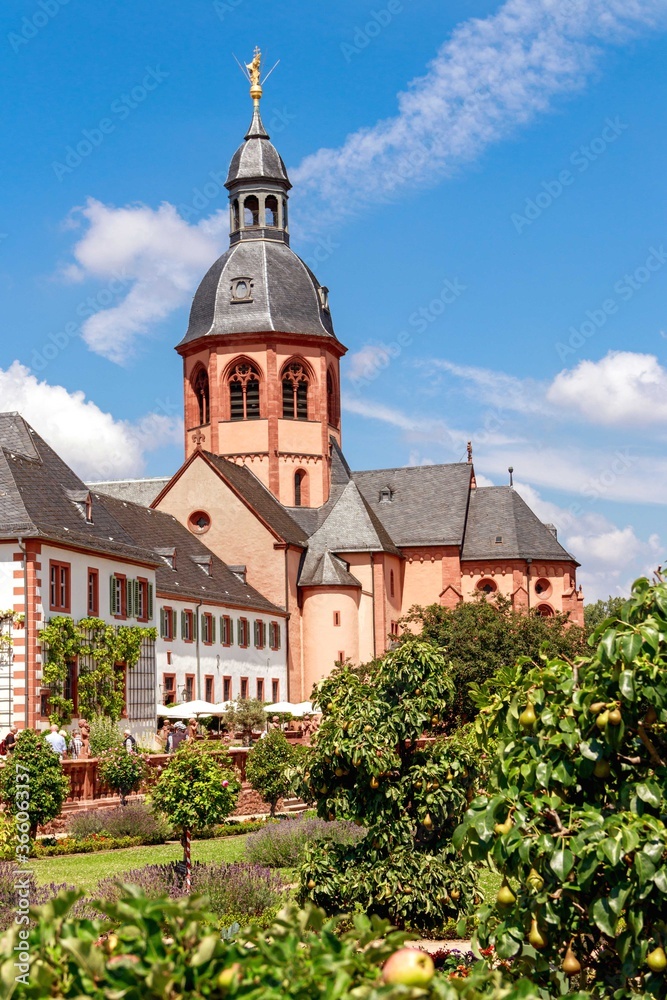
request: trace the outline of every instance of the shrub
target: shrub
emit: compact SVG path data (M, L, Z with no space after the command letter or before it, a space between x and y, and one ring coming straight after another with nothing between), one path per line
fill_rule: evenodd
M157 815L143 802L133 802L125 806L112 809L100 809L74 814L68 822L68 832L76 839L83 839L96 834L105 833L113 838L128 837L138 838L142 844L162 844L169 838L171 831L170 825L163 816Z
M316 701L324 707L323 718L303 772L321 818L355 820L366 828L366 836L356 844L308 844L301 870L301 900L310 899L330 912L347 911L356 907L422 931L442 928L448 920L462 917L476 895L474 866L463 862L450 841L473 795L480 764L479 753L470 749L459 732L450 737L442 737L442 718L455 695L443 657L435 648L414 637L366 669L366 676L344 664L319 685ZM424 892L432 865L435 891Z
M215 927L215 917L201 898L150 898L127 886L119 900L99 902L105 919L83 919L76 915L78 893L67 893L36 911L23 948L19 944L19 927L15 927L1 938L2 979L10 994L16 992L16 975L24 975L18 994L27 1000L42 1000L46 997L97 1000L118 997L164 1000L166 995L198 999L231 996L253 1000L404 1000L418 996L423 1000L538 1000L542 995L526 981L514 986L479 961L465 978L451 980L437 973L422 991L380 983L381 965L403 945L406 936L391 930L387 922L357 914L350 930L342 931L336 921L327 921L321 910L286 908L266 931L251 926L234 936L221 935ZM31 962L15 966L17 952L30 954Z
M513 888L479 910L479 939L542 985L557 988L559 979L578 970L600 996L621 999L639 994L665 997L665 976L651 967L664 964L667 904L667 583L640 579L615 620L602 622L591 638L592 654L574 663L553 658L527 671L522 663L476 693L481 739L490 731L499 734L500 751L483 795L474 800L456 837L476 863L492 861Z
M122 737L117 724L110 718L103 715L95 715L90 720L90 752L92 757L100 757L105 751L122 746Z
M74 813L69 818L67 824L67 831L70 837L76 840L81 840L86 839L96 834L101 833L104 828L103 821L103 815L106 810L98 809L93 809Z
M35 842L32 846L31 855L36 858L50 857L83 853L91 853L140 846L141 842L140 838L127 836L121 837L113 837L102 834L96 834L84 839L77 840L68 837L57 839L55 843Z
M17 917L22 918L27 912L27 906L42 905L57 896L60 891L64 890L71 891L74 887L64 884L52 884L37 886L33 872L29 870L25 872L18 868L15 862L0 861L0 931L17 927ZM26 920L18 926L25 926Z
M0 772L0 794L10 813L18 814L22 825L27 825L29 835L34 838L38 825L46 823L60 814L62 805L70 791L69 780L63 773L59 757L52 749L41 734L29 729L19 732L13 752ZM27 813L27 822L21 818ZM18 848L27 846L19 843Z
M268 910L273 910L283 898L283 888L281 878L269 868L255 864L234 863L236 864L208 864L195 866L193 870L192 887L194 891L205 894L209 899L212 910L217 916L232 919L237 919L242 922L259 917Z
M98 765L100 778L111 790L120 793L121 803L125 805L127 795L139 790L147 770L146 760L143 754L127 750L124 746L107 749L100 756Z
M247 780L270 806L270 815L274 817L278 800L289 792L289 781L286 771L295 761L293 749L280 729L273 729L253 747L248 756L246 771Z
M351 822L337 821L330 822L311 818L305 819L301 818L266 824L260 831L250 835L246 841L245 849L248 859L252 862L276 868L295 868L303 861L306 844L325 841L349 845L357 843L364 835L365 831Z

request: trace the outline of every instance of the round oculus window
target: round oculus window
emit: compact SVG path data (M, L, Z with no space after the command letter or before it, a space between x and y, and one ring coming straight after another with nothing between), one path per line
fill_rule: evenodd
M209 515L203 511L195 511L190 516L188 520L188 526L193 533L200 534L204 533L210 528L211 520Z

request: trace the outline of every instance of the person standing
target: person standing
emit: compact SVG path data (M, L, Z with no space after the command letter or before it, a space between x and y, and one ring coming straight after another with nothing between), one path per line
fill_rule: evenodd
M175 723L172 731L169 735L167 742L167 753L174 753L180 744L186 737L186 728L182 720Z
M50 745L54 752L58 754L61 760L62 760L67 750L65 739L60 733L57 724L52 724L50 728L50 733L45 737L46 741Z
M72 734L72 738L70 742L69 751L71 759L76 760L80 757L83 745L79 730L74 730Z
M136 753L137 749L137 742L129 729L125 729L123 736L123 745L127 752Z
M198 726L196 718L190 718L188 721L187 740L193 741L197 739L198 731Z
M16 737L18 730L17 726L12 726L9 731L9 732L5 738L5 742L6 750L7 755L11 755L14 749L16 741Z

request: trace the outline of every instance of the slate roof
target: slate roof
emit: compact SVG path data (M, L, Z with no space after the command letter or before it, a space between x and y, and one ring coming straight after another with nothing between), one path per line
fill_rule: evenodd
M322 552L315 551L309 547L299 574L298 586L343 586L361 588L361 582L350 573L347 564L340 558L327 549Z
M232 157L225 186L230 188L239 181L269 179L279 182L287 190L291 187L284 162L271 142L262 122L258 105L254 109L252 121L243 142Z
M278 609L251 586L245 583L221 560L171 514L99 494L99 499L122 526L129 536L165 556L175 550L175 569L171 568L167 558L159 558L156 570L156 590L167 594L234 605L274 614ZM206 571L205 566L210 566L210 576Z
M317 278L287 244L268 239L252 239L235 243L214 263L202 280L193 299L187 331L179 347L204 336L212 336L275 331L331 338L335 336L330 312L322 306ZM251 297L246 301L232 301L232 280L242 277L252 280Z
M91 482L86 485L95 492L145 506L150 506L153 501L170 481L170 476L153 478L118 481Z
M515 490L508 486L476 488L471 494L462 557L462 561L475 559L526 558L555 561L577 561L560 544L552 532L539 519ZM502 543L495 544L498 536L502 537Z
M383 525L395 544L400 547L440 544L461 545L463 541L472 467L463 463L374 470L353 473L353 479L371 509ZM381 491L387 487L391 492L391 501L381 502Z
M151 564L156 564L156 557L147 547L130 536L102 502L93 503L93 519L91 523L86 522L85 503L80 499L86 497L89 491L83 482L18 413L0 413L0 537L39 537L76 546L84 546L94 550Z
M287 509L281 504L248 467L234 463L208 452L203 453L209 461L249 503L265 522L287 543L305 546L307 539L306 534L299 524L291 517Z

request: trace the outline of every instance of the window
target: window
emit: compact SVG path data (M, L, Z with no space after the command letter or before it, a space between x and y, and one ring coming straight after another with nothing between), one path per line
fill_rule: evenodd
M256 648L264 648L266 644L266 623L261 620L255 620L254 625L254 644Z
M279 225L278 214L278 200L273 194L265 198L265 225L268 227L276 227Z
M174 674L163 674L163 703L165 706L176 703L176 679Z
M240 362L235 367L229 379L230 397L230 416L232 420L258 419L260 415L259 378L257 371L253 366L245 362Z
M215 642L215 619L211 613L202 613L202 642L205 644L210 645Z
M339 422L339 405L334 374L328 369L326 382L327 396L327 411L329 425L338 426Z
M283 228L286 229L288 228L288 213L287 200L283 197Z
M305 492L305 487L307 484L307 473L303 470L299 470L295 473L294 482L294 506L301 506L306 500Z
M335 627L339 627L341 624L341 615L340 611L334 611L333 614L333 623Z
M244 201L244 226L259 226L259 201L257 197L253 195L248 195Z
M497 587L496 583L492 580L485 578L477 582L477 589L483 593L489 595L497 591Z
M204 368L200 366L197 370L192 381L192 386L197 402L198 422L200 426L210 423L210 405L209 382L208 375Z
M498 534L495 538L495 545L499 545L503 543L503 536Z
M89 617L99 617L99 573L97 569L88 568L87 598L87 613Z
M551 617L555 614L553 610L549 605L541 604L536 609L537 614L541 617L545 617L546 618Z
M224 646L229 646L233 643L232 626L231 618L227 615L221 616L221 641Z
M256 693L257 700L263 702L264 700L264 680L258 677L256 684L257 695Z
M140 621L147 621L153 618L153 586L146 580L141 579L134 581L129 581L132 586L132 608L127 612Z
M183 692L185 701L188 702L194 700L195 690L195 679L194 675L189 674L185 676L185 683Z
M243 648L247 648L250 644L250 633L248 620L244 618L240 618L238 621L238 645Z
M345 654L344 650L339 650L338 653L337 662L341 664L345 663Z
M64 682L63 693L64 698L72 702L72 716L78 715L78 667L76 659L66 661L66 673Z
M214 703L214 676L205 676L205 693L204 700L210 703Z
M127 581L125 576L121 574L113 574L110 579L110 611L111 615L121 618L127 617L127 589L126 585Z
M379 495L379 503L391 503L393 498L392 490L389 487L385 487L380 490Z
M238 197L232 202L232 226L233 230L238 230L240 226L239 203Z
M552 586L548 579L544 578L539 578L535 584L535 592L544 598L548 598L552 591Z
M50 561L50 610L70 613L70 577L71 567L69 563Z
M390 572L390 597L393 598L395 597L395 575L393 569Z
M241 699L248 699L248 678L242 677L240 680L240 695Z
M205 511L197 510L192 512L188 519L188 526L191 531L196 534L202 534L209 530L211 523L210 517Z
M281 647L281 628L279 622L271 622L269 626L269 645L272 650L279 650Z
M272 703L278 703L280 700L280 681L277 679L272 679L271 683L272 689Z
M160 634L162 638L168 641L174 640L176 631L176 611L167 607L160 610Z
M309 379L303 367L300 363L295 362L288 365L282 375L283 403L283 418L308 419L308 385Z
M42 691L40 694L40 716L44 718L44 717L48 717L51 713L50 700L50 692L46 691Z
M232 700L232 678L226 675L223 679L223 701L227 702Z
M390 626L390 634L393 636L398 636L399 633L398 624L396 621L391 621Z
M186 610L181 612L181 638L186 642L190 642L194 641L196 635L195 631L196 625L196 621L192 610Z

